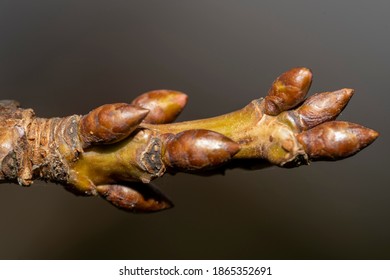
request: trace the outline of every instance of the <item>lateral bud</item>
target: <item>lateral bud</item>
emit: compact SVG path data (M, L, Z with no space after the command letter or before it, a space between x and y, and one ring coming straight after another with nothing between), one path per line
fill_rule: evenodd
M141 213L154 212L163 210L168 209L173 207L173 203L166 197L156 188L149 184L143 184L135 182L130 186L116 185L101 185L96 187L99 194L109 202L118 208L130 212Z
M127 137L137 128L141 121L145 118L149 111L146 109L140 108L124 103L117 103L113 104L109 104L98 107L82 117L79 125L80 137L84 147L86 147L93 143L94 144L109 144L117 142Z
M201 129L183 131L173 136L166 141L165 153L163 157L164 162L169 166L175 168L185 171L189 171L212 168L220 165L230 160L240 149L239 144L227 137L219 133L213 131Z
M294 111L294 113L298 118L300 126L302 130L306 130L316 126L327 121L334 120L342 111L348 103L354 93L353 89L342 89L337 91L329 92L325 92L316 94L308 98L299 108Z
M150 110L150 112L143 121L144 123L159 124L170 123L174 121L184 108L186 104L188 99L187 95L183 93L178 91L166 90L155 90L143 94L136 98L131 104L137 106Z
M280 75L273 83L267 95L264 100L264 112L269 115L276 116L282 112L290 109L302 102L308 91L310 87L312 79L312 72L307 68L294 68Z
M319 160L339 160L353 155L372 143L379 135L378 132L360 125L348 122L340 121L333 121L324 123L297 135L298 140L308 155L310 159Z

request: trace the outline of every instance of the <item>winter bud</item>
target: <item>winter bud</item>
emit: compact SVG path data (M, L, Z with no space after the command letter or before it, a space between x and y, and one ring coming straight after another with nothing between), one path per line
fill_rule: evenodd
M135 182L130 186L114 185L101 185L96 188L99 194L115 206L121 209L126 211L142 213L159 211L167 209L174 207L173 206L172 202L167 198L156 188L149 184L143 184Z
M308 155L310 159L323 160L336 160L348 157L358 152L373 142L379 135L376 131L364 127L357 124L341 121L332 121L324 123L297 135L298 140Z
M87 146L92 143L108 144L117 142L129 136L134 131L149 112L147 109L140 108L124 103L116 103L114 104L109 104L101 106L93 110L89 113L81 118L80 123L80 136L85 146Z
M280 75L273 83L272 86L264 100L264 109L266 114L274 116L278 115L282 112L290 109L302 102L308 91L310 87L312 79L312 74L310 70L306 68L294 68Z
M320 93L314 95L310 97L294 112L298 117L300 126L302 130L306 130L325 122L330 120L334 120L342 111L348 103L352 96L354 92L352 89L342 89L337 91Z
M230 160L240 149L239 144L227 137L223 135L213 131L201 129L184 131L167 140L165 151L164 160L169 166L183 170L195 170L211 168L218 166Z
M154 90L141 95L132 102L132 105L138 106L147 109L151 111L142 122L156 124L170 123L174 121L181 112L185 106L188 98L186 94L178 91L166 90Z

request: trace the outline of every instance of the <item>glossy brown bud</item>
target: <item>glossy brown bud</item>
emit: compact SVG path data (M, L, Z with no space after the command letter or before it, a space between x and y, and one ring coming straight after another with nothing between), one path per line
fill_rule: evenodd
M116 185L103 185L97 186L97 190L99 194L103 197L109 202L120 209L127 211L139 213L155 212L167 209L174 207L173 206L172 202L161 193L158 189L154 187L150 184L143 184L134 182L130 186Z
M312 74L310 70L306 68L294 68L280 75L273 83L264 101L264 112L269 115L276 116L282 112L290 109L302 102L308 91L310 87L312 79Z
M80 123L80 137L85 147L92 143L108 144L117 142L129 136L134 131L149 112L147 109L140 108L124 103L116 103L114 104L109 104L101 106L93 110L89 113L81 118Z
M173 122L181 112L185 106L188 98L186 94L178 91L166 90L155 90L143 94L136 98L131 104L137 106L150 110L150 112L143 121L144 123L160 124Z
M342 111L348 103L352 96L354 92L352 89L343 89L332 92L319 93L312 96L307 99L295 112L298 117L300 126L302 130L306 130L325 122L330 120L334 120Z
M164 160L169 166L183 170L195 170L211 168L218 166L230 160L240 149L239 144L227 137L223 135L213 131L201 129L184 131L167 140L164 157Z
M348 157L358 152L373 142L378 136L378 132L364 127L357 124L341 121L333 121L324 123L309 130L301 133L297 135L297 139L303 147L305 151L311 159L324 160L336 160Z

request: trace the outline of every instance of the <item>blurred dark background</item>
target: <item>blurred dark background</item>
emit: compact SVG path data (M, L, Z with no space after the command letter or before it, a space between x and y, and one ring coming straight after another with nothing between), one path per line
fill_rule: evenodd
M164 177L156 182L175 202L175 209L150 215L133 215L116 209L101 199L77 197L57 185L37 182L29 189L3 183L0 189L0 258L7 259L289 259L390 259L389 114L390 18L388 1L169 1L66 1L38 0L32 1L0 0L0 99L17 99L25 108L32 107L39 116L50 117L84 113L104 103L129 102L139 94L152 89L166 88L184 91L190 96L189 103L179 120L209 117L239 109L254 99L265 95L271 83L279 74L295 66L306 66L314 71L314 80L311 93L349 87L356 89L355 95L340 118L361 124L379 131L382 135L373 145L351 158L342 161L317 163L295 169L272 168L258 171L231 170L225 176L201 177L185 174Z

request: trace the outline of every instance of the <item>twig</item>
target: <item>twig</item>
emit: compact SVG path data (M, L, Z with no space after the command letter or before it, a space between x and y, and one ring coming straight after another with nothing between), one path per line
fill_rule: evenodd
M241 110L213 118L177 123L172 123L186 104L187 96L181 92L165 90L152 91L141 95L130 104L122 103L104 105L83 116L76 115L64 118L41 119L36 117L31 109L21 109L16 101L0 101L0 181L18 183L24 186L31 185L36 178L59 183L76 194L87 195L100 195L121 209L137 212L150 212L169 208L173 205L159 190L151 185L150 181L167 173L186 172L206 174L234 167L245 167L260 163L285 167L295 167L313 160L337 160L353 155L374 141L378 136L377 132L356 124L334 120L348 103L354 90L348 89L319 93L304 100L311 83L312 75L310 70L305 68L294 68L277 78L265 98L253 101Z

